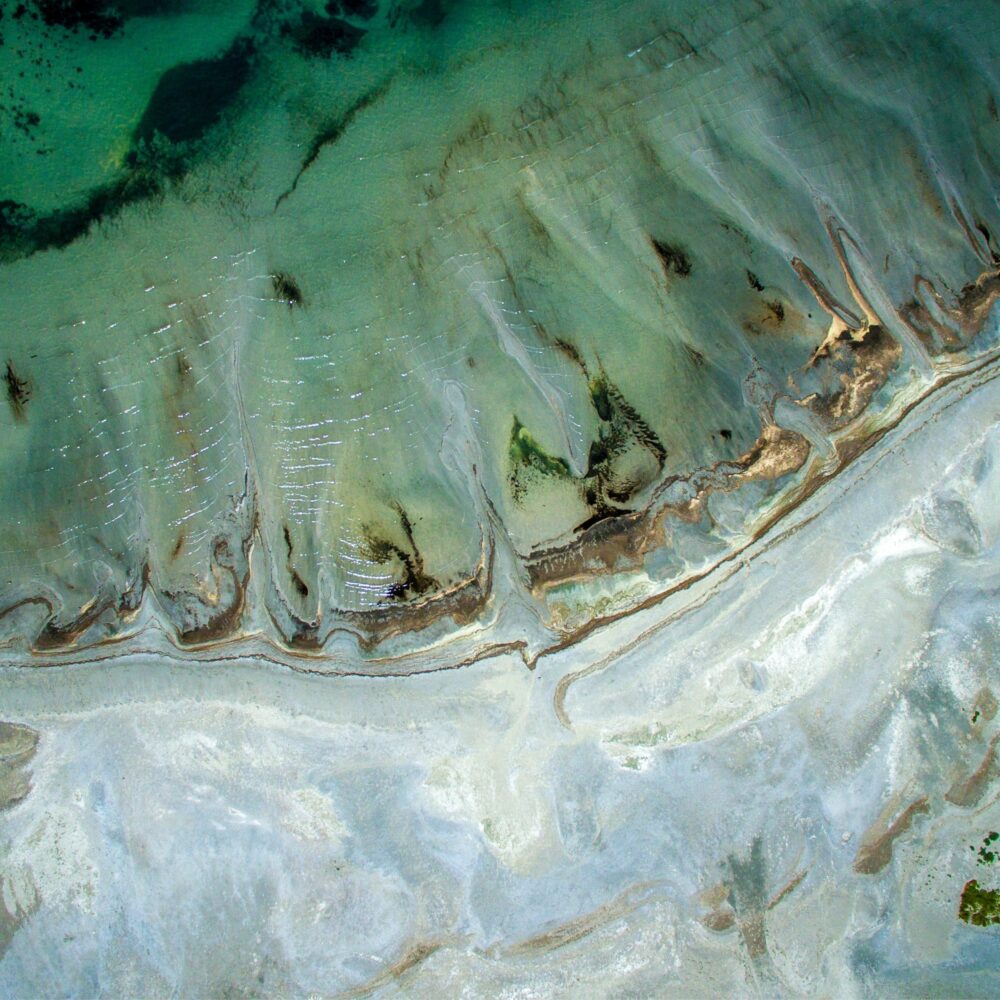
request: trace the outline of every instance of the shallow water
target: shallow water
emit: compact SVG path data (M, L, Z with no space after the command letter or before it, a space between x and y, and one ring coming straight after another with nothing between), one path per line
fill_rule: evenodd
M11 994L592 995L708 994L991 995L998 930L958 919L963 884L1000 887L975 851L997 825L996 702L998 237L998 13L994 4L691 4L200 3L183 0L99 8L39 2L4 6L0 164L0 361L5 367L0 522L1 794L0 979Z

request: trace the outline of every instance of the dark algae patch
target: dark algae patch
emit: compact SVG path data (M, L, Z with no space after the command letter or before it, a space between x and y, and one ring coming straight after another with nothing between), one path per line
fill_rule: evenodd
M136 142L149 141L158 133L172 143L187 143L197 141L218 122L226 108L230 105L249 78L254 48L248 39L240 38L219 57L191 62L172 67L161 76L135 132Z
M603 372L589 379L588 387L592 403L600 421L597 438L590 446L583 498L594 514L576 529L584 530L600 520L628 512L618 506L625 503L663 469L668 454L657 435ZM645 453L645 460L637 466L634 460L636 450ZM630 471L625 473L621 470L627 467Z
M281 32L302 56L327 59L335 55L349 56L368 31L336 15L340 4L327 4L325 15L309 10L303 11L299 18L284 25Z
M271 275L272 284L276 297L290 308L302 305L303 301L302 293L296 281L288 274L281 272L277 272Z
M8 359L5 366L4 381L8 400L16 420L24 420L25 410L31 395L31 388L29 380L18 375L12 361Z
M688 254L682 249L651 237L651 243L660 261L664 271L668 276L672 274L682 278L691 275L692 267Z
M448 12L444 0L423 0L419 4L408 11L409 18L416 25L432 29L438 27L446 18Z
M390 585L383 596L389 600L398 600L423 594L438 587L438 582L425 572L423 558L414 538L413 526L407 514L400 504L392 503L408 544L409 552L395 542L380 535L371 527L365 528L365 555L374 562L384 564L399 563L402 579Z
M197 3L192 0L105 0L34 0L30 2L17 3L12 16L19 20L27 15L34 20L40 19L47 27L60 29L76 34L83 32L92 40L108 39L120 34L128 20L138 17L171 16L197 9Z
M276 198L275 209L294 192L302 176L315 162L324 148L337 142L346 131L355 117L383 95L388 88L388 81L368 93L364 94L349 107L343 114L332 121L313 138L308 151L290 186Z
M128 18L173 16L197 10L199 0L116 0L114 6L123 17Z
M567 461L546 451L515 416L508 448L509 484L514 502L521 504L532 482L540 477L553 477L575 482L581 497L592 513L576 530L582 531L603 520L629 513L623 506L641 489L649 484L664 467L667 452L657 435L602 371L598 375L588 378L588 392L599 422L597 437L589 445L587 469L582 476L573 477ZM586 368L576 351L563 344L563 350L577 362L586 375Z
M509 446L509 455L512 466L528 466L545 475L569 476L569 468L564 459L548 454L515 416Z
M9 199L0 201L0 262L10 261L49 249L62 249L88 233L94 224L113 215L129 205L162 194L168 182L185 175L198 148L196 144L217 123L249 78L254 52L251 41L241 38L234 42L220 57L176 65L162 74L133 136L133 147L125 157L123 169L114 180L96 187L76 202L49 212L38 212L29 205Z
M98 37L110 38L122 30L124 20L116 4L108 4L102 0L35 0L34 6L46 25L52 27L58 27L74 32L82 30L94 39Z
M590 393L596 409L603 422L612 424L612 431L619 433L627 430L646 448L654 455L659 465L663 464L666 458L666 450L656 434L640 415L624 397L618 388L602 374L590 381Z
M309 594L309 589L307 585L299 574L295 569L291 568L289 570L293 585L300 597L306 598Z
M13 115L14 127L24 135L32 139L34 131L41 121L39 114L37 112L26 110L23 108L15 108Z
M325 7L327 13L331 15L341 14L362 20L369 20L377 13L378 6L375 0L330 0Z
M309 588L299 573L293 566L291 562L294 548L289 527L287 524L283 526L283 536L287 552L287 567L293 586L300 597L304 598L308 596L310 592Z

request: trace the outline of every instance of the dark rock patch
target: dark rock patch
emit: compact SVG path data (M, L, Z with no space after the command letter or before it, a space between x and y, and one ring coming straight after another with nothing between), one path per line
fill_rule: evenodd
M217 124L226 108L231 104L249 78L254 50L252 43L246 38L236 40L220 57L191 62L172 67L161 76L135 132L136 142L149 141L158 133L173 143L187 143L196 141Z
M330 0L325 6L326 13L331 16L344 16L361 20L370 20L377 12L378 6L375 0Z
M75 33L82 29L93 38L111 38L122 30L124 20L115 4L110 4L102 0L35 0L34 5L45 24L50 27L59 27Z
M306 57L328 59L334 55L349 56L364 37L366 30L338 17L324 16L311 11L305 11L297 21L288 23L282 27L282 35L289 39L295 50Z
M197 0L116 0L114 5L123 18L158 17L175 16L197 10Z

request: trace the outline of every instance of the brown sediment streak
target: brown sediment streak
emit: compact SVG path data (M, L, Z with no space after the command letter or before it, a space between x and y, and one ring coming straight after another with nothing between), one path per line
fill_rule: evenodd
M701 923L709 930L719 933L732 929L736 923L736 916L735 912L730 905L726 904L712 910L701 919Z
M701 918L701 922L707 929L717 932L724 932L737 924L737 914L731 903L731 886L725 883L721 883L699 893L698 899L701 904L709 909L708 913ZM808 873L808 869L801 869L793 874L789 879L770 899L764 908L764 912L769 911L778 905L802 883ZM751 922L756 915L752 914L740 923L740 929L745 937L748 931L752 939L756 931Z
M183 531L179 533L177 540L169 558L172 562L179 556L184 546L186 538L185 534Z
M718 577L716 587L720 586L748 560L748 549L771 532L774 527L901 423L909 413L935 393L955 380L983 375L983 384L1000 376L997 364L1000 354L995 352L987 358L968 368L943 375L922 394L900 409L892 420L858 439L844 438L836 444L837 462L806 478L783 497L768 516L760 522L745 544L733 550L706 569L688 576L646 598L624 611L602 616L597 616L559 641L537 653L525 662L532 669L542 657L559 652L581 641L591 634L629 615L650 609L714 576ZM692 604L680 609L645 630L618 650L579 670L568 673L557 683L553 696L553 711L565 728L572 730L572 723L566 710L565 702L569 689L574 683L603 669L638 646L653 634L705 602L708 597L706 593ZM792 525L774 540L772 544L797 532L816 518L815 514ZM725 575L717 576L726 567Z
M945 800L963 809L977 805L983 796L991 780L998 772L996 757L996 748L1000 738L1000 733L996 733L989 742L986 753L977 768L966 778L956 780L945 794Z
M283 643L290 651L305 654L321 654L329 637L338 632L349 632L364 651L370 651L386 640L402 633L420 631L442 618L449 617L459 626L465 626L477 618L489 600L492 591L495 554L494 546L484 538L483 551L479 565L472 576L417 602L401 604L388 604L380 608L362 611L334 611L330 616L330 624L323 635L321 620L305 621L296 616L279 592L275 595L296 631L289 635L269 608L268 614Z
M8 400L16 421L23 421L25 417L25 409L31 397L31 381L20 377L15 368L12 360L8 359L5 366L4 379Z
M241 622L246 599L246 593L250 580L250 572L248 555L253 533L243 544L243 553L248 565L242 578L234 566L223 565L219 560L229 555L229 543L223 538L217 539L213 551L215 563L230 574L234 590L233 600L228 607L218 612L203 624L181 631L178 636L179 644L185 646L203 645L229 637Z
M112 597L95 598L70 623L59 625L52 616L32 643L34 650L45 651L71 646L108 612L113 611L118 623L127 622L134 617L141 605L143 596L149 583L149 565L145 562L139 579L120 595L117 601Z
M799 257L792 257L791 265L801 280L805 283L822 307L830 314L843 322L848 328L856 330L861 329L862 321L849 310L844 307L837 301L812 270Z
M843 240L847 237L856 248L853 239L829 217L825 223L827 233L852 295L865 314L865 320L859 319L837 302L809 268L798 258L793 259L792 266L820 303L835 319L834 327L814 354L806 367L814 367L823 360L845 361L842 344L849 348L853 367L851 375L840 374L841 389L829 399L824 395L807 401L812 410L825 419L828 431L839 430L861 413L898 363L902 355L902 345L887 333L878 314L858 285L848 260ZM836 330L837 319L846 329ZM913 348L920 351L919 344Z
M883 321L858 285L847 257L843 242L846 237L860 254L860 251L852 237L841 226L837 225L833 218L828 218L825 223L826 229L835 253L841 266L845 279L857 305L861 306L869 325L879 324Z
M97 622L104 613L115 606L114 600L108 596L100 599L95 597L74 620L62 626L50 619L33 642L33 648L40 651L51 650L71 645Z
M492 590L494 551L490 545L484 561L475 575L451 588L439 592L424 600L409 604L395 604L372 610L341 612L338 617L359 631L355 633L362 648L369 651L388 639L403 633L419 631L441 618L450 617L458 626L464 626L475 620L489 599Z
M891 860L895 840L909 829L917 815L929 812L928 796L922 796L909 804L890 825L886 822L893 809L891 804L867 831L864 835L853 865L854 871L860 874L873 875L885 868Z
M699 920L707 929L719 933L732 929L736 923L736 913L730 901L731 887L728 883L720 883L700 892L696 900L710 911Z
M765 920L762 913L757 912L749 915L744 919L740 920L738 925L740 933L747 951L748 957L753 960L762 958L768 954Z
M767 911L777 906L777 905L800 885L808 873L808 869L802 869L793 875L789 880L768 902L766 907Z
M180 632L178 638L180 645L195 646L202 645L224 639L230 636L241 621L245 600L246 589L249 583L249 570L241 578L234 567L224 567L231 575L235 592L234 598L229 607L219 612L203 624Z
M49 598L38 595L23 598L0 610L0 620L22 607L33 605L42 605L48 608L50 615L54 613L54 608L53 603Z
M648 892L659 883L647 881L628 888L612 900L587 914L503 949L501 953L503 957L516 957L549 952L582 939L600 928L632 912L654 899Z
M919 275L914 279L914 299L902 307L900 314L903 319L925 345L933 346L936 339L946 352L962 349L980 332L995 302L1000 301L1000 269L989 269L964 286L953 307L948 306L939 292L929 280ZM930 309L919 301L921 290L932 298L939 312L949 322L943 323L935 317Z
M970 223L955 199L951 198L948 203L952 213L962 230L973 252L987 268L998 263L991 254L988 241L982 233L978 233Z
M445 942L437 941L435 942L421 942L410 947L399 959L362 985L346 991L339 992L334 995L338 1000L360 1000L369 996L403 975L423 962L441 948Z
M0 610L0 620L22 607L37 605L47 607L49 618L31 644L32 651L52 651L70 647L98 621L107 611L115 610L118 622L126 622L133 619L141 606L144 594L149 584L149 563L144 563L139 579L120 595L117 601L109 597L99 599L95 597L76 618L65 624L57 624L55 603L50 598L39 595L24 598ZM106 642L116 641L117 636L100 640Z
M808 458L810 444L801 434L768 424L750 449L735 461L718 462L687 477L672 476L658 488L652 503L646 510L603 519L585 530L571 543L533 553L526 561L531 587L538 591L573 581L591 579L597 572L622 570L638 566L649 550L663 542L663 521L668 515L694 523L701 517L705 502L713 492L730 492L751 481L776 479L799 470ZM691 493L686 500L657 505L656 501L669 488L687 484Z
M536 592L549 586L592 577L599 572L636 567L650 547L651 518L648 510L605 518L585 529L577 539L562 546L545 549L532 554L525 560L531 586Z
M810 360L809 365L814 367L821 363L833 364L847 360L852 366L850 374L841 373L839 377L840 388L831 395L815 396L808 400L809 409L820 417L829 431L840 430L861 414L898 364L902 356L902 346L879 324L871 324L855 335L846 329L836 336L828 337Z

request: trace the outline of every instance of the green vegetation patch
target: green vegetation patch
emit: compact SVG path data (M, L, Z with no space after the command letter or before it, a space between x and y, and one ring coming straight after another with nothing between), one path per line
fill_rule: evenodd
M1000 833L996 831L991 831L984 839L977 852L977 862L981 865L990 865L996 862L1000 853L1000 848L995 846L1000 837Z
M958 915L961 920L974 926L983 927L1000 924L1000 890L996 889L984 888L975 878L965 883L960 899ZM970 848L977 856L977 865L988 866L995 864L1000 857L1000 847L996 846L1000 838L1000 831L990 831L983 839L977 850L974 844Z
M974 879L967 882L963 889L959 906L959 918L965 922L979 927L983 927L1000 924L1000 890L982 888L978 881Z

